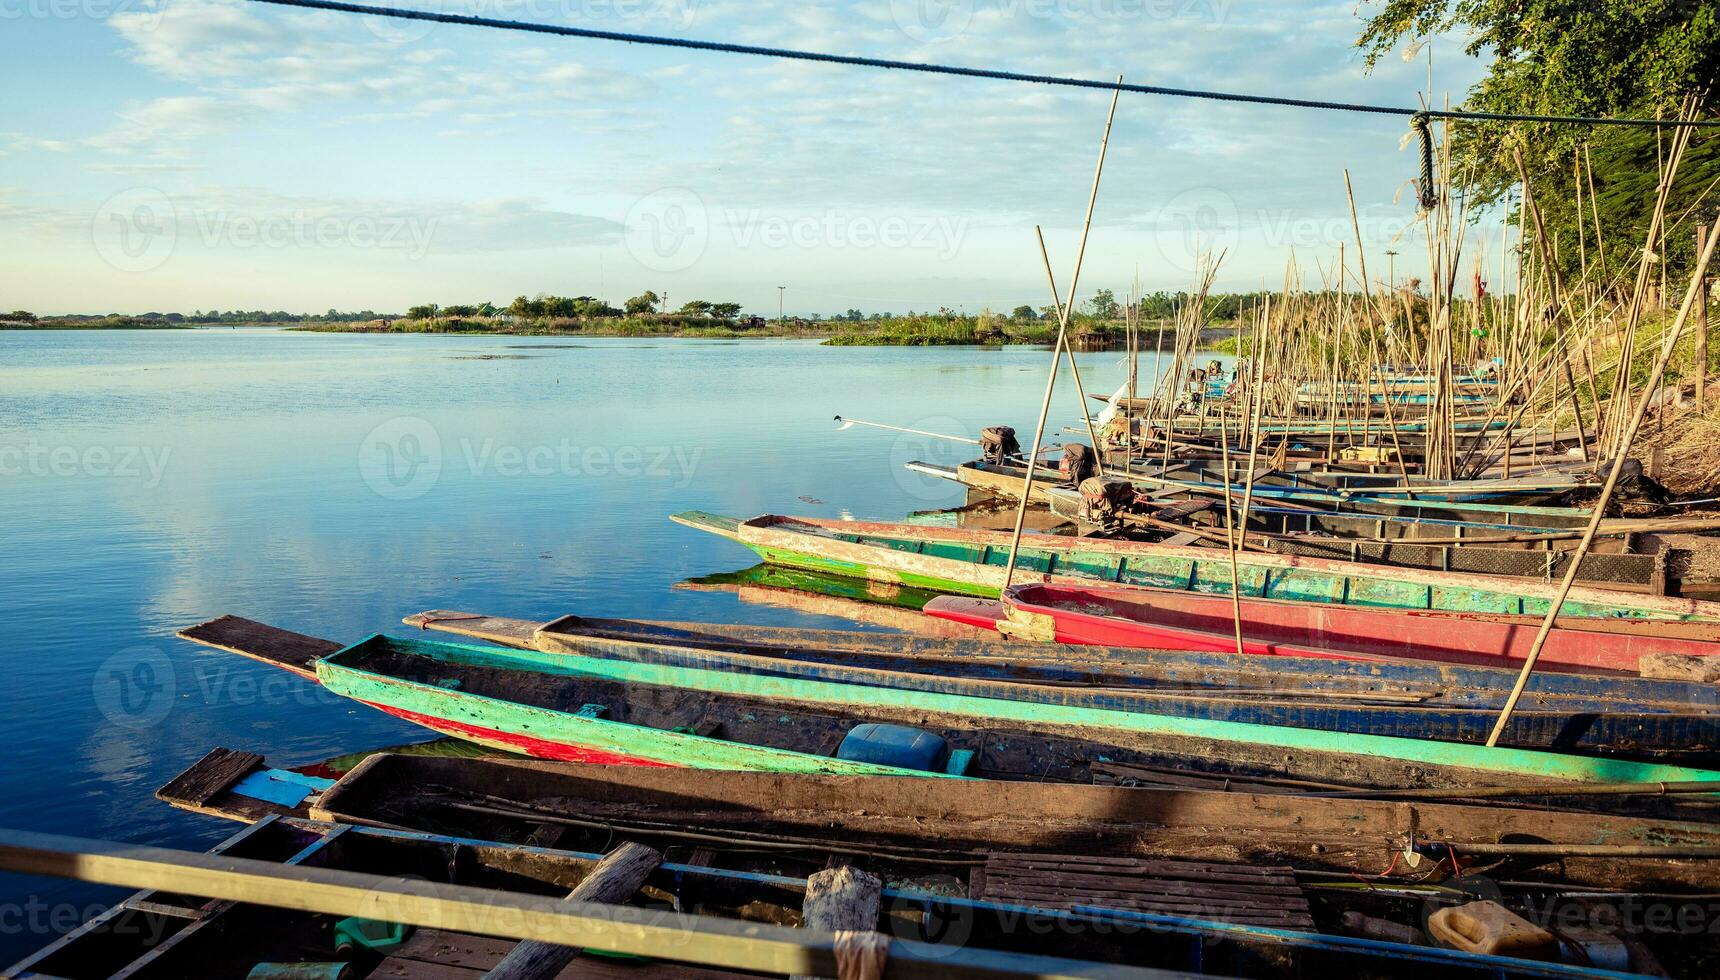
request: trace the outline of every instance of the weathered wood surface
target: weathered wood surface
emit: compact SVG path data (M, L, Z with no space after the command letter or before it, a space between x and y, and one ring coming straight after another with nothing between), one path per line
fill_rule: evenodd
M261 661L314 679L316 660L341 650L342 644L290 631L233 615L225 615L180 631L177 635L183 639Z
M470 637L512 646L529 646L534 632L539 624L533 621L504 617L497 617L451 610L429 610L402 618L405 625Z
M1314 928L1308 902L1289 867L1123 858L1083 855L1025 854L994 854L985 865L982 899L1064 908L1099 905L1145 912L1194 917L1232 923L1310 930Z
M606 856L566 898L569 903L618 904L631 897L662 862L662 853L638 843L628 842ZM580 948L533 940L519 943L494 969L485 974L488 980L548 980L555 977L581 954Z
M215 748L195 764L165 785L156 794L158 798L175 805L190 808L202 807L248 775L263 768L264 757L256 753L219 748Z
M418 927L596 947L634 955L657 956L672 948L680 961L778 974L837 972L834 935L762 923L563 901L554 898L304 865L286 866L268 861L20 831L0 833L0 870L130 887L154 887L225 900L335 915L377 917ZM898 940L891 943L892 976L985 980L1011 975L1078 978L1164 978L1171 975L1160 971Z
M834 933L838 935L875 932L878 924L883 882L875 876L845 865L815 873L807 878L807 888L803 905L803 928ZM856 954L840 955L845 959Z
M615 828L667 827L729 838L736 827L769 838L802 840L814 854L836 845L884 852L901 847L960 854L999 850L1194 859L1224 864L1293 861L1298 867L1375 874L1413 839L1464 844L1523 838L1576 845L1720 845L1720 825L1589 813L1410 801L1334 800L1247 792L1220 792L1222 780L1194 789L768 774L555 764L513 759L462 760L380 755L342 779L319 803L318 818L353 822L386 822L420 827L447 814L421 805L423 786L517 802L526 815L517 819L475 817L467 832L488 837L562 813ZM1712 887L1711 873L1700 863L1578 857L1556 868L1571 883L1610 887Z
M1642 656L1639 662L1639 670L1644 678L1682 681L1703 684L1711 684L1720 680L1720 657L1707 657L1668 653L1650 653Z
M384 959L372 976L389 980L431 980L444 977L450 980L476 980L497 965L517 945L505 939L422 928ZM586 957L562 969L556 980L694 980L741 980L752 975L657 961L642 963Z

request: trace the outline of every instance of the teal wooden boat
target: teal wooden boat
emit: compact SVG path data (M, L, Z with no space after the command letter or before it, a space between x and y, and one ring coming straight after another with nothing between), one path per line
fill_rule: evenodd
M314 675L329 690L447 735L540 758L618 764L827 774L940 776L1088 782L1105 766L1212 773L1274 785L1290 779L1298 786L1403 788L1546 784L1720 782L1720 773L1682 766L1057 704L1030 702L852 683L375 636L325 656L328 642L229 617L187 632L224 649ZM222 622L238 625L216 636L209 631Z
M1008 532L769 515L747 520L694 511L671 516L675 522L742 543L772 564L960 595L997 597L1002 586L1011 537ZM1244 597L1479 616L1543 617L1558 589L1554 582L1338 561L1296 555L1247 552L1237 555L1237 583ZM1230 595L1232 580L1227 552L1158 543L1031 534L1023 537L1014 581L1078 586L1098 583L1181 592ZM1651 621L1660 634L1707 640L1720 638L1720 603L1576 586L1562 606L1560 625L1592 629L1636 629L1624 621Z

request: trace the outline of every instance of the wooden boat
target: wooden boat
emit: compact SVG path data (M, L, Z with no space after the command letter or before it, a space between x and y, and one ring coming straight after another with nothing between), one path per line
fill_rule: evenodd
M727 592L744 604L770 606L814 615L836 617L859 623L903 632L962 639L972 635L964 626L920 615L925 603L938 597L938 593L760 563L739 571L692 577L673 584L673 589L700 592Z
M1510 523L1515 526L1547 528L1576 528L1586 525L1589 515L1584 509L1560 506L1490 502L1489 498L1536 497L1510 490L1494 493L1450 487L1425 487L1343 491L1304 487L1278 487L1264 481L1252 489L1252 498L1264 504L1280 503L1338 513L1404 515L1486 524ZM963 484L970 488L1008 500L1018 500L1027 475L1023 466L972 461L952 468L914 460L903 465L910 471ZM1230 496L1239 501L1248 489L1242 484L1172 480L1134 472L1121 474L1137 484L1140 490L1165 500ZM1036 473L1028 502L1050 506L1056 488L1070 489L1057 472L1050 469L1043 479Z
M933 617L1006 632L1039 641L1234 653L1236 603L1227 597L1133 589L1109 589L1096 585L1039 585L1029 583L1011 587L1000 602L950 596L927 603L923 610ZM1398 660L1508 667L1526 658L1538 631L1539 623L1457 619L1442 614L1322 604L1245 599L1240 603L1244 649L1249 654L1374 661ZM1544 644L1538 663L1545 671L1640 673L1644 656L1708 657L1720 655L1720 642L1592 631L1554 627Z
M666 863L646 881L640 896L711 915L774 923L799 923L806 875L826 867L833 856L886 878L878 927L899 939L1263 978L1304 976L1319 968L1345 975L1399 977L1430 969L1478 970L1494 977L1618 977L1606 971L1314 933L1294 920L1297 899L1367 908L1393 900L1326 885L1366 874L1385 897L1447 860L1486 860L1500 833L1524 832L1574 851L1610 849L1610 856L1516 857L1514 872L1545 884L1503 900L1516 903L1545 902L1542 893L1576 884L1689 891L1705 863L1626 855L1631 848L1674 852L1713 846L1713 830L1701 826L1586 815L1505 811L1440 804L1383 804L1171 790L1020 784L1021 796L1001 803L994 783L876 778L810 777L555 764L521 760L435 760L386 755L373 756L290 818L265 818L260 826L350 837L349 857L393 873L442 857L429 879L524 888L581 878L618 839L659 848L696 845L690 863ZM486 968L497 956L472 936L412 938L401 959L438 946ZM219 786L232 767L202 773L208 758L175 782ZM67 945L36 964L81 978ZM218 790L197 812L236 801L232 790ZM672 964L639 964L653 976L678 977Z
M220 860L195 863L212 886L233 860L263 861L292 868L323 886L319 898L374 882L373 904L379 916L398 907L388 889L403 882L429 882L433 899L463 898L489 913L461 917L473 930L405 926L269 905L217 900L156 889L140 890L4 972L7 977L128 980L338 978L342 980L477 980L492 973L518 944L506 936L521 902L550 908L598 867L605 854L300 819L265 818L235 833L209 853ZM1432 964L1473 966L1495 976L1589 977L1552 964L1456 954L1304 933L1273 926L1240 926L1117 910L1098 912L1031 909L1026 903L946 899L929 891L899 886L885 889L867 927L888 935L891 975L997 977L1120 977L1169 980L1169 972L1116 965L1171 958L1185 967L1181 975L1203 972L1201 954L1212 954L1211 968L1258 957L1283 936L1313 959L1331 958L1326 949L1371 974L1407 976ZM509 972L507 976L560 976L596 980L745 980L761 974L693 965L719 955L764 969L783 959L777 950L743 952L751 940L801 925L809 889L806 877L660 861L629 897L603 904L635 906L630 920L685 926L650 957L592 949L562 970ZM1048 956L1051 949L1108 956L1109 962ZM1146 935L1161 917L1173 928L1160 938ZM357 872L359 877L331 880L337 872ZM822 941L809 932L808 947Z
M773 564L961 595L996 597L1003 581L1012 536L1008 533L911 525L765 515L748 521L695 511L671 516L675 522L737 541ZM1558 585L1503 577L1366 565L1290 555L1247 552L1238 555L1237 571L1243 596L1293 601L1480 615L1539 616L1545 613ZM1016 565L1016 581L1074 585L1099 583L1228 596L1232 585L1229 558L1212 550L1160 543L1032 535L1023 537ZM1653 621L1656 634L1720 640L1720 603L1576 586L1563 604L1560 624L1595 629L1638 629L1634 621Z
M1720 828L1713 824L1435 800L1373 800L1167 786L1144 787L709 771L554 763L508 756L453 758L436 754L373 753L290 809L245 793L259 773L275 772L260 755L216 748L156 794L179 809L251 822L273 814L524 843L541 832L547 817L560 818L565 840L583 832L649 834L652 846L680 837L741 848L768 837L823 856L850 843L879 857L1003 851L1056 851L1078 846L1105 857L1183 857L1216 862L1289 862L1300 870L1378 876L1396 854L1484 854L1504 840L1533 838L1550 846L1517 858L1512 871L1566 884L1624 889L1712 887L1704 862L1668 860L1679 850L1720 849ZM1428 868L1400 862L1395 875L1420 878Z
M1296 657L1239 657L1231 650L1201 653L1113 648L1085 652L1077 659L1055 643L937 640L848 631L634 621L566 616L546 622L434 609L404 618L405 624L525 649L682 666L1167 714L1185 717L1465 742L1484 742L1517 675L1514 671L1390 662L1337 661ZM1720 747L1720 689L1704 683L1537 674L1501 745L1590 752L1707 765Z
M1720 774L1684 767L1526 750L1208 720L819 680L599 659L577 655L410 640L376 635L314 661L314 674L324 688L433 730L495 748L548 759L709 769L1087 781L1098 763L1187 768L1245 777L1322 781L1327 786L1408 787L1537 782L1584 783L1710 782ZM268 626L242 621L257 645L245 654L303 673L301 634L267 636ZM239 651L241 643L211 623L185 632Z

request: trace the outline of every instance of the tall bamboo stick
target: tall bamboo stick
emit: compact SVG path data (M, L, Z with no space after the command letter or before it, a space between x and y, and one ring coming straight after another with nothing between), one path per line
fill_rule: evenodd
M1066 345L1071 304L1065 304L1058 298L1053 282L1053 296L1059 306L1059 326L1045 392L1036 427L1032 449L1029 454L1008 556L1003 586L1007 589L1011 584L1030 498L1039 448L1042 442L1056 380L1058 364ZM1075 291L1090 229L1110 134L1121 89L1114 90L1106 120L1076 256L1069 292L1072 301ZM1050 271L1048 254L1045 248L1042 231L1036 226L1036 235L1048 275Z

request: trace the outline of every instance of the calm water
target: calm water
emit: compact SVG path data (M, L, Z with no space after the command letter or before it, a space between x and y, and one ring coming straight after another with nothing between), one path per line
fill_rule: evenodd
M719 342L317 335L262 330L0 333L0 647L8 671L0 688L0 826L203 848L238 828L154 802L153 790L215 745L249 749L290 764L429 736L423 730L342 700L272 668L174 639L176 629L229 612L344 642L401 627L400 616L435 607L545 618L561 613L836 626L843 622L738 602L731 594L674 590L677 580L752 564L741 546L670 524L667 513L694 508L747 516L768 512L885 519L962 502L960 488L907 473L899 464L917 458L948 463L971 455L971 446L860 428L836 432L836 414L973 437L984 424L1012 424L1029 439L1049 357L1042 349L831 349L800 341ZM0 966L35 948L116 892L65 883L0 876ZM1088 390L1111 392L1124 374L1119 354L1083 356ZM1052 428L1078 413L1065 377Z

